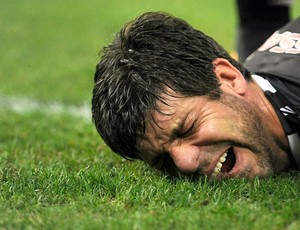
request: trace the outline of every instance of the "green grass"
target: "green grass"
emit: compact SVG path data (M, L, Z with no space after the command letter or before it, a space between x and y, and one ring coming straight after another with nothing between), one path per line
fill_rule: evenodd
M126 161L115 155L100 140L91 121L74 117L69 114L52 114L44 110L21 113L0 106L0 229L292 229L300 229L300 176L298 172L286 174L267 179L212 181L205 178L195 181L191 181L183 178L172 181L157 173L141 162ZM173 0L149 0L123 1L119 0L95 1L43 1L39 0L17 1L3 0L1 4L0 25L0 48L1 52L0 61L0 95L26 98L44 103L56 101L69 105L90 103L94 69L99 58L98 53L102 46L110 42L114 34L127 21L145 11L156 10L167 11L185 19L195 27L204 31L214 37L228 50L234 50L234 32L236 21L233 0L228 1L218 0L193 1ZM300 15L300 1L296 0L292 15Z

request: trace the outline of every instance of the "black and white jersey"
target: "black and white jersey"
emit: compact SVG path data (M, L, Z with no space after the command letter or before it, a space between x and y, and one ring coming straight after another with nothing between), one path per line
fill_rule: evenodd
M274 107L283 127L288 139L293 157L299 168L300 168L300 88L300 18L298 18L277 31L256 51L247 58L244 64L244 66L254 74L253 78L260 86L264 91L266 96Z

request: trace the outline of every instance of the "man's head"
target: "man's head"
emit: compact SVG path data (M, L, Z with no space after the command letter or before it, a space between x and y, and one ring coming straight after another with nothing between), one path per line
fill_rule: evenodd
M233 149L234 144L237 148L246 147L256 152L265 151L258 173L264 175L273 170L269 159L273 148L277 147L272 139L269 144L272 148L260 146L256 148L254 143L256 139L268 134L268 129L259 134L257 130L249 132L247 128L256 119L261 122L252 104L239 99L245 92L244 88L234 89L226 88L227 83L237 86L251 81L249 72L229 56L227 52L211 38L201 32L194 29L184 21L164 13L146 13L124 26L111 45L106 47L95 74L95 84L93 94L92 107L93 119L97 129L103 139L111 148L115 152L124 157L134 159L139 158L158 168L157 161L163 158L164 169L173 165L168 171L173 175L179 172L190 173L211 174L224 152L238 151ZM198 146L206 146L204 150L209 153L202 163L204 169L199 170L201 154L187 149L181 150L196 156L194 160L190 157L189 162L198 162L197 169L193 170L177 161L179 157L172 154L170 143L181 139L191 132L196 132L194 128L202 122L196 118L207 111L211 111L215 120L220 122L215 123L205 131L214 138L205 138L204 142L199 141ZM232 127L234 120L242 122L239 128ZM258 163L257 159L251 155L253 164ZM215 163L209 168L210 161L214 158ZM186 127L187 120L191 122L191 127ZM239 76L237 82L231 76ZM248 139L249 135L255 135L254 139ZM223 116L219 121L217 113ZM255 170L252 166L246 170ZM227 134L233 130L232 136ZM219 133L223 133L224 137L220 137ZM263 165L268 160L268 166ZM215 127L218 123L222 127ZM219 154L217 158L212 155ZM262 170L266 166L268 170Z

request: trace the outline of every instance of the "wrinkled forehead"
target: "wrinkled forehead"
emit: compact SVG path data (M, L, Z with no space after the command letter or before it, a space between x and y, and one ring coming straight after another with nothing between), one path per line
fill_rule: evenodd
M155 129L159 128L163 129L164 125L164 124L168 124L170 122L174 123L178 118L178 114L180 114L182 109L183 102L185 101L186 97L181 94L176 92L170 88L166 87L165 93L161 95L159 99L157 99L155 103L155 107L147 110L145 113L145 119L146 129L148 125L149 126L153 127Z

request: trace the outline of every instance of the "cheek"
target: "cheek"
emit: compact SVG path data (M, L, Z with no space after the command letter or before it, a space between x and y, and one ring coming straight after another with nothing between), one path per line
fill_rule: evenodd
M211 113L203 123L202 135L206 135L212 137L214 136L218 139L226 139L239 142L247 142L248 137L253 133L254 136L258 136L254 134L262 127L257 127L256 123L261 123L259 117L253 104L247 102L237 97L228 95L223 97L226 99L220 103L214 113ZM257 131L253 130L257 128Z
M243 130L245 125L241 117L234 114L232 112L230 116L226 114L221 114L221 113L217 116L211 117L211 118L205 121L200 125L199 132L199 136L205 139L213 141L213 140L218 141L226 140L229 141L229 140L234 141L241 139L241 130Z

